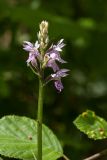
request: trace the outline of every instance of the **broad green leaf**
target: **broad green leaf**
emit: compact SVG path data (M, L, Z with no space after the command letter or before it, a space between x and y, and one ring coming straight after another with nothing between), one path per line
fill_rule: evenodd
M0 154L5 156L17 158L25 160L35 160L37 157L37 122L31 119L26 117L12 116L6 116L1 119L0 120ZM44 124L43 126L43 160L55 160L63 155L63 152L60 144L58 140L51 130L47 127Z
M74 122L75 126L81 131L88 135L88 137L94 139L94 140L107 138L107 122L102 118L96 115L95 116L95 112L88 110L87 111L82 113L82 114L78 116Z

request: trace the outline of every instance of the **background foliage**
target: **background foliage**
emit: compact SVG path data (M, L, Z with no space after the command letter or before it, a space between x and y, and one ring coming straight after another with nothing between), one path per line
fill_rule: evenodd
M64 68L69 68L71 71L69 76L63 80L65 89L62 93L58 94L51 82L45 91L44 118L44 123L51 127L57 135L63 145L65 154L70 158L79 160L84 158L107 147L107 140L99 141L101 140L95 141L89 139L74 126L72 122L78 115L88 109L94 110L98 115L104 117L107 121L107 61L107 21L107 0L101 0L62 0L46 1L40 0L0 0L0 116L11 114L21 115L27 116L35 119L36 117L38 93L38 81L30 70L26 65L27 54L22 49L22 44L23 40L30 40L35 42L38 29L38 24L43 20L49 21L50 26L49 30L50 40L55 42L64 37L66 45L67 44L63 53L63 58L67 60L69 64L64 64Z

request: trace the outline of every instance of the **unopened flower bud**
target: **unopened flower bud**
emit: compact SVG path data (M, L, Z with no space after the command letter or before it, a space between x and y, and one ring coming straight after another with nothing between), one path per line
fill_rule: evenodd
M48 34L48 22L46 21L42 21L40 25L40 31L46 33L47 32Z
M49 56L45 54L44 58L44 62L43 63L42 68L45 68L46 67L48 60L49 62L50 57Z
M40 26L40 30L38 34L38 38L40 45L40 50L42 51L47 47L49 39L48 36L48 22L47 21L43 21L41 22L39 28Z

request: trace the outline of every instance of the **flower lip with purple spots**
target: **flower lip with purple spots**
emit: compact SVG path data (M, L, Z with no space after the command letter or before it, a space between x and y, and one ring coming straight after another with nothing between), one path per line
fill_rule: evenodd
M64 88L62 83L61 80L62 77L66 77L68 74L69 73L65 73L69 71L68 69L60 69L60 70L53 74L51 74L51 80L55 80L54 84L57 90L61 92L63 88Z
M55 81L54 84L56 88L59 92L61 92L63 88L64 88L62 83L61 80L57 80L59 81Z

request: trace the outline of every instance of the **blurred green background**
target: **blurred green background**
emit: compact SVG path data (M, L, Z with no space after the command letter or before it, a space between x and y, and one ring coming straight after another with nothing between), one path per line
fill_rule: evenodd
M44 123L48 125L54 132L60 140L63 146L65 154L72 160L81 160L86 157L107 148L107 140L98 141L94 141L90 139L78 130L76 128L73 124L73 120L81 113L87 109L90 109L94 111L99 115L107 119L107 1L105 0L32 0L0 0L0 117L10 114L22 115L27 116L35 119L37 111L38 89L38 80L26 65L26 62L28 55L22 48L23 39L35 42L37 38L38 25L43 20L49 21L49 31L50 41L56 42L62 38L64 38L66 45L62 57L69 63L64 64L64 68L67 68L71 70L69 76L62 80L64 85L64 90L59 95L51 82L45 89L44 116ZM106 156L100 160L107 160Z

